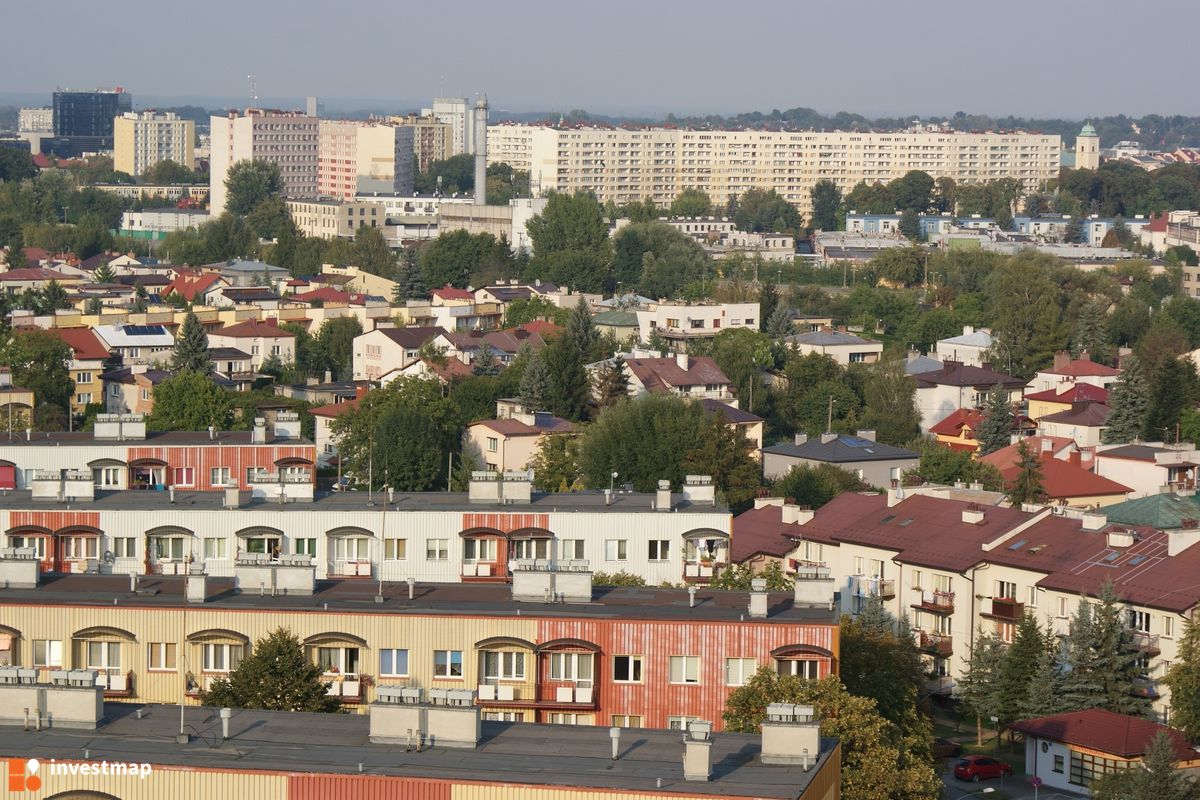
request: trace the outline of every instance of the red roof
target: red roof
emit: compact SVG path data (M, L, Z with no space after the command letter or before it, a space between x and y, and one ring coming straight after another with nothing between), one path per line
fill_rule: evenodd
M1041 372L1045 374L1060 375L1071 377L1112 377L1120 374L1120 370L1093 361L1089 358L1082 358L1072 360L1064 364L1054 366Z
M433 296L446 300L465 300L474 301L474 296L471 292L446 285L446 286L432 291Z
M981 411L974 409L960 409L954 411L948 416L931 427L930 432L936 435L947 436L957 438L964 434L964 428L969 429L966 433L977 430L981 424L983 415Z
M518 436L538 436L549 433L574 433L577 429L574 424L562 418L551 416L547 425L530 425L520 420L514 419L483 420L472 424L483 426L502 435L511 437Z
M658 358L628 358L624 363L649 392L664 392L673 387L701 385L723 385L728 386L731 382L711 357L704 356L687 357L686 368L679 365L674 357Z
M367 294L344 292L329 286L325 286L314 290L293 295L292 299L302 302L310 303L315 300L326 302L342 303L359 305L366 304Z
M212 336L224 336L234 338L295 338L295 333L279 327L275 320L264 321L250 320L244 322L224 327L212 332Z
M551 322L543 320L536 320L516 326L516 328L505 329L505 332L512 332L523 330L532 333L536 333L544 337L557 335L563 331L563 327Z
M110 353L90 328L49 328L46 332L60 339L73 348L75 360L104 360L110 357Z
M39 267L22 268L0 272L0 281L54 281L70 280L71 276L52 270Z
M869 513L882 509L886 503L886 496L876 492L847 492L836 497L818 510L813 519L804 525L782 522L782 508L778 505L767 505L745 511L733 519L732 559L739 563L759 553L781 557L792 551L799 537L815 542L834 543L831 533Z
M1167 231L1168 217L1167 213L1163 212L1158 215L1151 215L1150 220L1144 228L1145 231L1156 233L1163 233Z
M1068 404L1075 402L1094 402L1105 403L1108 398L1108 391L1104 388L1086 383L1075 383L1064 391L1060 392L1053 388L1043 391L1024 395L1026 400L1044 401Z
M979 457L978 462L990 464L1002 471L1015 464L1019 457L1018 449L1022 441L1031 453L1039 454L1043 453L1043 444L1049 441L1051 448L1048 452L1055 456L1063 450L1074 445L1074 440L1068 437L1040 436L1026 437L1018 443L1016 443Z
M213 273L191 273L180 271L174 279L161 291L161 295L176 294L190 302L194 300L197 295L201 295L218 282L223 282L223 278L219 274Z
M1031 736L1060 742L1106 753L1126 759L1133 759L1143 756L1149 748L1151 741L1160 733L1164 733L1171 739L1177 760L1197 759L1197 754L1182 732L1143 718L1128 716L1101 709L1091 709L1023 720L1013 723L1010 727Z
M312 408L309 413L315 416L329 417L335 418L346 412L357 408L361 400L361 396L340 403L328 404Z
M1051 457L1041 459L1042 477L1042 486L1050 500L1110 495L1123 495L1131 492L1131 488L1082 468L1069 462ZM1011 484L1016 478L1019 472L1019 466L1013 465L1000 471L1006 482Z

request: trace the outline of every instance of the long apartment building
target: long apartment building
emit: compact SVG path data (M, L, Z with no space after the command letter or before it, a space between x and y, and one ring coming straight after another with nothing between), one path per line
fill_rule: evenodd
M684 189L703 189L718 207L753 188L774 189L806 216L811 212L810 193L817 181L832 180L845 195L859 182L889 182L915 169L962 183L981 183L1004 178L1019 178L1030 192L1058 175L1062 145L1060 136L1020 132L972 133L924 129L892 132L708 130L653 128L636 129L589 127L563 128L540 125L506 124L488 126L488 163L503 162L530 173L533 193L588 191L602 201L621 203L650 199L665 207Z
M843 612L858 613L875 597L895 616L908 615L932 676L930 690L953 693L966 670L972 644L983 633L1011 643L1018 623L1028 612L1059 636L1066 636L1080 602L1094 602L1107 580L1123 600L1132 642L1140 653L1143 689L1164 721L1169 711L1169 690L1161 681L1174 660L1185 620L1200 607L1200 588L1193 579L1200 566L1200 533L1195 528L1165 531L1146 526L1111 524L1100 514L1031 511L986 505L952 497L980 494L949 489L941 497L894 490L887 493L845 493L815 512L777 501L761 500L734 521L739 560L780 559L792 573L832 577Z
M423 116L414 114L399 116L388 116L388 122L412 128L414 133L413 147L417 170L427 172L434 161L446 160L453 155L454 129L450 123L443 122L433 115Z
M358 192L381 192L411 195L413 189L414 149L414 129L408 126L377 122L329 120L321 119L318 126L317 192L320 196L347 199L353 198Z
M195 127L193 121L179 118L177 114L170 112L159 114L153 111L126 112L114 120L114 146L113 161L115 170L138 176L161 161L170 160L192 170L195 165Z
M330 692L351 708L382 698L381 686L424 690L466 690L488 720L683 730L689 721L703 718L719 728L728 696L762 667L814 680L836 673L839 641L829 581L817 586L801 580L792 592L592 588L591 572L535 564L516 572L512 586L461 586L420 582L315 581L311 566L283 563L269 568L248 562L231 578L213 578L197 569L185 576L68 575L46 582L19 573L29 565L6 554L0 560L5 585L0 591L0 662L44 673L55 669L96 671L109 700L148 703L198 703L200 692L236 667L260 639L281 626L298 636L310 661L321 668Z
M279 165L284 194L289 197L316 197L318 192L318 118L301 113L248 108L243 114L233 110L225 115L213 115L210 119L211 140L210 171L210 212L217 217L226 207L226 180L233 165L244 160L265 161Z

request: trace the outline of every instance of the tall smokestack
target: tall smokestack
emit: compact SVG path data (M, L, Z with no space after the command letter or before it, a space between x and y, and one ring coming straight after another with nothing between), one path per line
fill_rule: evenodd
M474 111L475 182L474 204L478 206L486 205L486 171L488 106L486 94L476 100Z

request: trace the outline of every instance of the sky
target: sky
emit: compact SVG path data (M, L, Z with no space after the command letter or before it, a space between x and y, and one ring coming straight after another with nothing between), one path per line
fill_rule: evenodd
M1198 0L1160 0L1148 8L1114 0L955 0L602 0L509 0L505 2L372 0L202 0L193 3L156 0L38 0L4 0L3 25L11 32L0 49L0 102L21 92L48 95L56 88L126 87L138 107L192 99L210 107L248 101L248 74L254 73L261 102L318 95L329 109L414 110L434 95L471 96L485 91L497 111L565 111L580 108L596 113L639 115L720 113L810 107L826 113L844 110L873 116L979 114L1079 118L1119 113L1200 115L1200 93L1193 91L1195 34L1200 18Z

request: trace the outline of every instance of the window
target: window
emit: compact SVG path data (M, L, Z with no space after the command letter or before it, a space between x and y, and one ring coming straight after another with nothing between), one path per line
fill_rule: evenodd
M324 673L331 673L335 672L343 674L353 675L358 673L359 655L359 647L343 647L317 647L317 663Z
M1173 637L1173 618L1169 616L1164 616L1162 619L1162 636L1168 638Z
M487 448L489 452L496 452L498 449L498 438L494 437L487 437Z
M216 467L210 469L210 484L214 486L224 486L230 483L231 476L229 467Z
M1143 611L1133 610L1131 609L1128 614L1128 625L1132 630L1149 633L1150 628L1150 613Z
M863 556L854 556L854 574L859 575L864 575L865 562Z
M626 550L627 540L619 539L610 539L605 541L605 559L609 561L622 561L626 560Z
M205 538L203 541L203 556L205 560L222 559L227 558L227 541L223 538Z
M132 558L137 557L136 548L136 539L133 537L117 537L112 540L114 557L119 558Z
M293 540L294 554L303 554L316 557L316 538L307 537L309 538L298 538Z
M1015 624L1010 622L1006 622L996 621L996 634L998 639L1002 642L1009 644L1013 642L1015 634Z
M462 651L436 650L434 654L434 676L438 678L459 678L463 677L462 664Z
M1038 608L1039 591L1036 586L1029 586L1027 604L1031 608Z
M110 394L115 397L119 397L121 394L121 385L113 383L110 387Z
M75 397L75 401L77 405L86 405L92 403L92 393L89 392L85 393L77 393Z
M1070 767L1069 782L1075 785L1090 786L1093 781L1101 776L1115 772L1126 767L1127 762L1120 762L1087 753L1071 750L1070 755Z
M640 683L642 679L643 660L641 656L619 655L614 657L613 668L613 681L621 683Z
M523 712L511 711L483 711L481 717L485 720L490 721L513 722L519 722L524 720Z
M141 400L145 401L149 401L151 398L151 394L150 390L143 388L140 393L141 397Z
M202 645L202 672L227 672L235 669L242 659L243 645L231 644L207 643Z
M1058 605L1057 617L1062 618L1068 618L1067 602L1067 598L1063 597L1059 597L1057 605Z
M496 541L493 539L465 539L463 542L463 561L467 562L474 561L494 561L496 552Z
M406 677L408 673L408 649L385 648L380 651L380 665L379 670L380 676L393 677Z
M502 680L525 680L525 654L521 652L496 652L488 651L483 653L483 676L485 680L495 681Z
M406 551L407 539L387 539L384 543L384 560L406 560Z
M85 651L86 668L99 670L120 669L120 642L85 642Z
M868 569L869 568L868 576L874 578L879 579L883 577L884 573L884 564L882 560L876 559L869 559Z
M694 656L671 656L669 660L669 681L674 684L699 684L699 658Z
M682 731L686 731L687 727L691 722L700 720L700 717L678 716L667 716L668 730Z
M1015 600L1017 592L1016 583L1007 581L996 581L996 586L995 597Z
M849 354L848 363L861 363L865 362L867 353L862 352L852 352Z
M648 558L652 561L666 561L669 557L670 544L669 540L649 540L649 553Z
M574 713L563 713L558 712L549 714L548 724L573 725L577 725L582 724L581 715Z
M247 467L246 474L246 482L251 483L255 478L265 476L269 473L265 467L257 466Z
M165 561L179 561L183 559L184 541L182 537L174 537L158 536L153 538L155 559Z
M365 537L332 537L333 551L333 560L338 561L364 561L368 560L369 539Z
M78 559L97 558L98 540L93 536L68 536L61 539L63 558L68 559Z
M777 671L780 675L793 676L810 680L819 680L820 662L815 660L799 659L779 659L777 663Z
M45 550L46 542L46 537L40 536L10 536L10 545L15 548L29 548L34 550L37 558L42 561L46 556Z
M725 665L725 681L727 686L743 686L752 677L757 668L757 663L754 659L746 658L727 658Z
M427 551L426 560L448 560L448 539L426 539Z
M33 640L33 663L35 667L62 667L62 642L55 640Z
M194 486L194 468L190 467L182 467L180 468L174 468L172 472L172 485L181 486Z
M550 654L550 679L554 681L573 682L589 687L592 683L592 657L590 653L559 652Z
M1053 772L1061 774L1064 772L1064 756L1055 754L1053 758Z
M919 570L913 570L912 573L911 584L913 589L923 589L922 576L922 572Z
M933 587L935 591L946 593L948 594L952 592L952 580L950 576L934 574L933 576Z
M584 540L580 539L564 539L559 541L559 558L566 560L577 560L585 558Z
M152 671L170 671L176 669L176 643L148 643L148 669Z
M613 714L611 718L611 723L612 727L625 728L641 728L643 725L643 717L636 715Z
M75 384L90 384L93 380L93 373L84 371L75 373Z
M517 560L538 559L548 559L550 555L550 541L546 539L517 539L512 542L513 558Z

